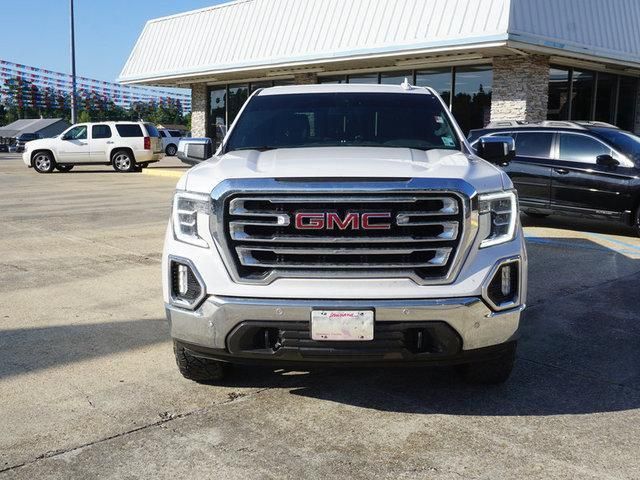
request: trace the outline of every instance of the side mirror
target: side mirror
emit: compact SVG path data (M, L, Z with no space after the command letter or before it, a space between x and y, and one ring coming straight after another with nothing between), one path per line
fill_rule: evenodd
M63 140L69 140L69 137L65 134L64 134L60 136L60 139Z
M609 168L615 168L620 165L620 162L608 154L603 154L605 155L600 155L596 157L596 161L597 165L603 166Z
M213 156L213 144L210 138L183 138L179 141L177 154L178 158L185 163L192 165L202 162Z
M506 166L514 158L516 153L515 148L515 142L513 138L508 136L486 136L480 138L476 146L476 151L477 155L491 163L501 166Z

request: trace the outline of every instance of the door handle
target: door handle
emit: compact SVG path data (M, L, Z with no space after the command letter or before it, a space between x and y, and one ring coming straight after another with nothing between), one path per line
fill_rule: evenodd
M558 168L554 169L556 173L557 173L561 175L565 175L569 173L569 170L561 168Z
M107 141L106 144L112 144L115 142L111 141Z

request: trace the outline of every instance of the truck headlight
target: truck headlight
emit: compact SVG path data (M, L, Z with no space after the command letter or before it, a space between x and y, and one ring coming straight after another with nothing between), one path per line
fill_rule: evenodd
M173 202L172 217L173 230L175 238L179 241L208 249L209 245L205 237L205 230L209 224L209 218L212 213L212 204L211 199L208 195L195 193L183 192L176 192Z
M483 248L500 244L510 241L514 238L518 216L518 206L517 197L515 191L504 191L495 193L479 195L479 208L481 231L487 233L479 247Z

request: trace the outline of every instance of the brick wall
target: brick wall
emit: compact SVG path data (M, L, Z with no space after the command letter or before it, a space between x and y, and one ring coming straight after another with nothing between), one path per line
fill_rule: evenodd
M537 55L530 55L526 57L522 56L494 57L493 62L493 79L491 117L491 121L504 120L520 120L532 122L546 120L547 112L549 73L549 57Z
M303 85L306 84L317 84L318 82L317 74L315 73L301 73L294 76L294 80L295 84Z
M203 83L199 84L191 84L191 103L192 107L191 124L191 133L193 137L206 137L207 135L208 112L207 89L206 84Z

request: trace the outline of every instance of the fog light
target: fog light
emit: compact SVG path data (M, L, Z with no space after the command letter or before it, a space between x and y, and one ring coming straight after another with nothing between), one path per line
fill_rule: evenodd
M197 307L205 295L205 291L204 284L191 262L185 259L170 259L170 282L171 304L185 308L193 309Z
M518 305L519 301L520 287L519 283L520 259L511 259L504 261L491 271L488 282L483 289L483 296L492 309L497 310L504 310Z

